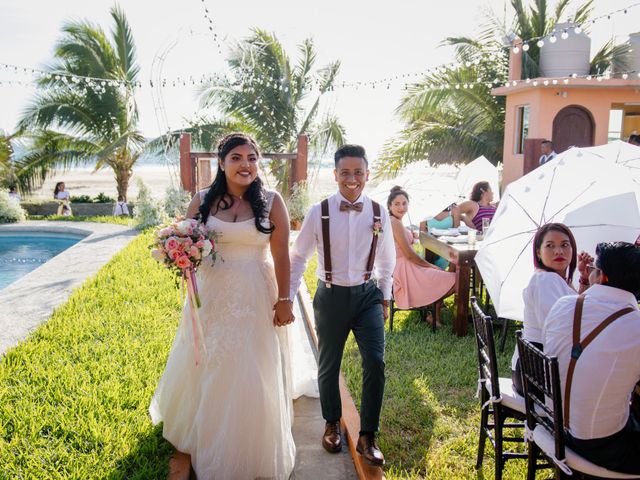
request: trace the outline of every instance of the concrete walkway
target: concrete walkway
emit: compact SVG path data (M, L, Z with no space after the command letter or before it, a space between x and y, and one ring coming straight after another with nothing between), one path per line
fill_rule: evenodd
M10 225L0 225L0 234L35 234L60 233L85 235L84 239L0 291L0 358L10 348L26 338L28 334L48 319L56 308L66 302L71 292L106 264L114 255L125 247L139 232L120 225L83 222L65 222L29 221Z
M358 479L353 461L345 440L343 437L343 451L337 454L332 454L325 451L321 444L322 435L324 432L325 422L322 417L319 398L311 398L303 396L294 401L294 417L293 434L297 450L296 457L296 464L291 478L298 480L315 480L319 479L334 480L354 480ZM305 320L298 299L294 303L294 312L297 322L303 322L311 348L316 353L313 329L314 329L314 319L309 317ZM306 302L310 302L309 295L303 282L300 293Z

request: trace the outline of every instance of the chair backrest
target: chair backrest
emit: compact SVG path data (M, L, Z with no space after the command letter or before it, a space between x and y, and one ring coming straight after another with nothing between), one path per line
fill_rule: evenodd
M555 441L555 458L562 461L565 457L565 446L560 378L557 358L547 355L530 342L522 337L522 331L517 331L517 343L523 380L527 426L532 432L536 425L541 425L552 435Z
M491 396L494 398L500 398L499 378L494 338L493 333L492 319L482 311L475 297L471 297L471 307L476 340L478 359L479 377L481 382L489 381L491 386Z

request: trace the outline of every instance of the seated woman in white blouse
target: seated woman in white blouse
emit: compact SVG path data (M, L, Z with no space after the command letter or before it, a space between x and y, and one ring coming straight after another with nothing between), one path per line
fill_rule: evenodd
M558 299L567 295L574 295L576 291L572 284L572 278L577 266L580 273L580 293L588 287L589 283L588 279L589 275L587 266L593 259L585 252L581 252L579 257L576 253L576 244L574 236L568 227L560 223L551 223L541 226L536 232L533 243L533 259L535 270L527 286L523 291L524 308L523 327L523 337L543 351L542 334L545 319L551 308ZM513 386L516 392L523 396L523 387L517 348L512 356L512 376Z
M57 182L54 191L54 199L59 202L58 210L56 215L71 216L72 212L70 204L70 192L65 190L65 182Z

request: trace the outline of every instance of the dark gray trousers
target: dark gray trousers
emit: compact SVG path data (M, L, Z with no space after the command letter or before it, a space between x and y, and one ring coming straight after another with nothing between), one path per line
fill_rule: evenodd
M342 408L339 389L339 376L344 347L350 330L354 334L362 359L363 376L361 410L361 431L372 432L378 431L385 381L384 366L384 320L382 308L383 294L372 281L352 288L333 285L328 289L323 281L319 281L313 303L319 347L318 370L318 383L323 417L328 422L338 421L342 415Z

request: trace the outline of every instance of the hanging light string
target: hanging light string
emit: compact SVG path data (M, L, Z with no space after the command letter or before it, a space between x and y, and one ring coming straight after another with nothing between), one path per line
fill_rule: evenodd
M206 4L206 0L201 0L202 5L204 10L204 15L205 19L208 24L208 29L212 36L214 44L216 45L218 54L222 55L222 47L219 38L219 36L215 28L213 20L211 17L209 10Z
M614 76L608 72L597 74L590 74L582 75L574 74L567 76L505 81L497 77L485 79L480 78L470 81L455 81L431 83L405 83L399 87L405 90L413 88L425 88L429 90L462 89L470 89L483 85L489 88L502 87L514 87L521 84L552 86L565 86L577 79L600 82L614 78L625 80L633 80L640 79L640 72L633 70L622 72L616 72ZM256 93L254 102L246 107L256 112L260 111L268 116L264 109L266 103L260 97L259 85L246 85L242 87L249 93ZM35 87L32 81L10 80L0 80L0 86L16 86ZM368 86L365 84L355 84L344 86L356 89ZM276 120L272 118L265 118L265 122ZM93 89L105 87L94 85ZM163 86L167 88L173 85L167 84ZM387 83L387 89L390 88L391 83ZM286 87L282 90L286 92Z
M373 88L390 89L392 84L412 78L433 74L437 74L466 66L478 65L484 60L495 60L504 53L504 48L511 49L517 54L521 51L528 51L530 46L535 43L539 48L543 47L547 36L549 42L556 43L558 36L557 29L549 35L520 40L516 45L508 45L490 52L486 52L464 62L454 63L449 63L419 71L407 72L373 80L341 81L335 81L331 90L350 88L358 89L363 88ZM153 89L154 85L154 80L129 82L130 81L95 77L59 72L52 72L39 69L0 62L0 72L4 69L7 73L22 74L30 74L38 78L61 80L64 83L71 82L77 84L83 84L99 92L107 86L117 86L137 88L142 88L146 84ZM203 75L198 78L191 76L178 76L174 78L162 78L156 80L161 88L191 86L203 86L214 83L225 83L234 87L244 88L259 86L275 86L276 81L257 77L248 69L241 77L231 78L221 74ZM623 8L601 15L582 24L563 30L559 35L561 39L567 39L571 30L576 34L582 33L584 27L603 19L611 19L614 15L622 13L626 14L629 10L640 6L640 1ZM209 25L209 29L221 51L219 37L215 30L213 21L205 4L205 0L201 0L205 11L205 17ZM314 89L319 89L322 80L316 77L307 88ZM24 85L24 82L13 80L4 80L2 85ZM487 83L480 79L473 84ZM277 87L286 90L286 86L282 85ZM628 75L636 72L625 72Z
M593 25L599 20L605 19L610 20L613 16L621 13L623 14L627 14L629 10L640 6L640 2L638 2L619 9L612 11L589 20L581 24L578 24L572 27L564 28L561 31L556 29L549 34L518 41L513 45L505 45L505 48L512 48L514 53L517 54L521 51L527 52L530 48L530 45L535 44L539 48L543 48L545 44L545 38L549 36L548 41L553 44L558 40L558 37L563 40L568 39L571 32L577 35L581 34L589 25Z
M32 75L39 79L48 79L59 80L65 83L84 84L91 86L102 87L111 86L115 87L120 86L124 87L129 86L135 87L141 85L140 81L132 82L123 80L95 77L78 75L64 72L46 71L30 67L21 66L10 64L0 62L0 69L4 69L6 72L15 74Z

